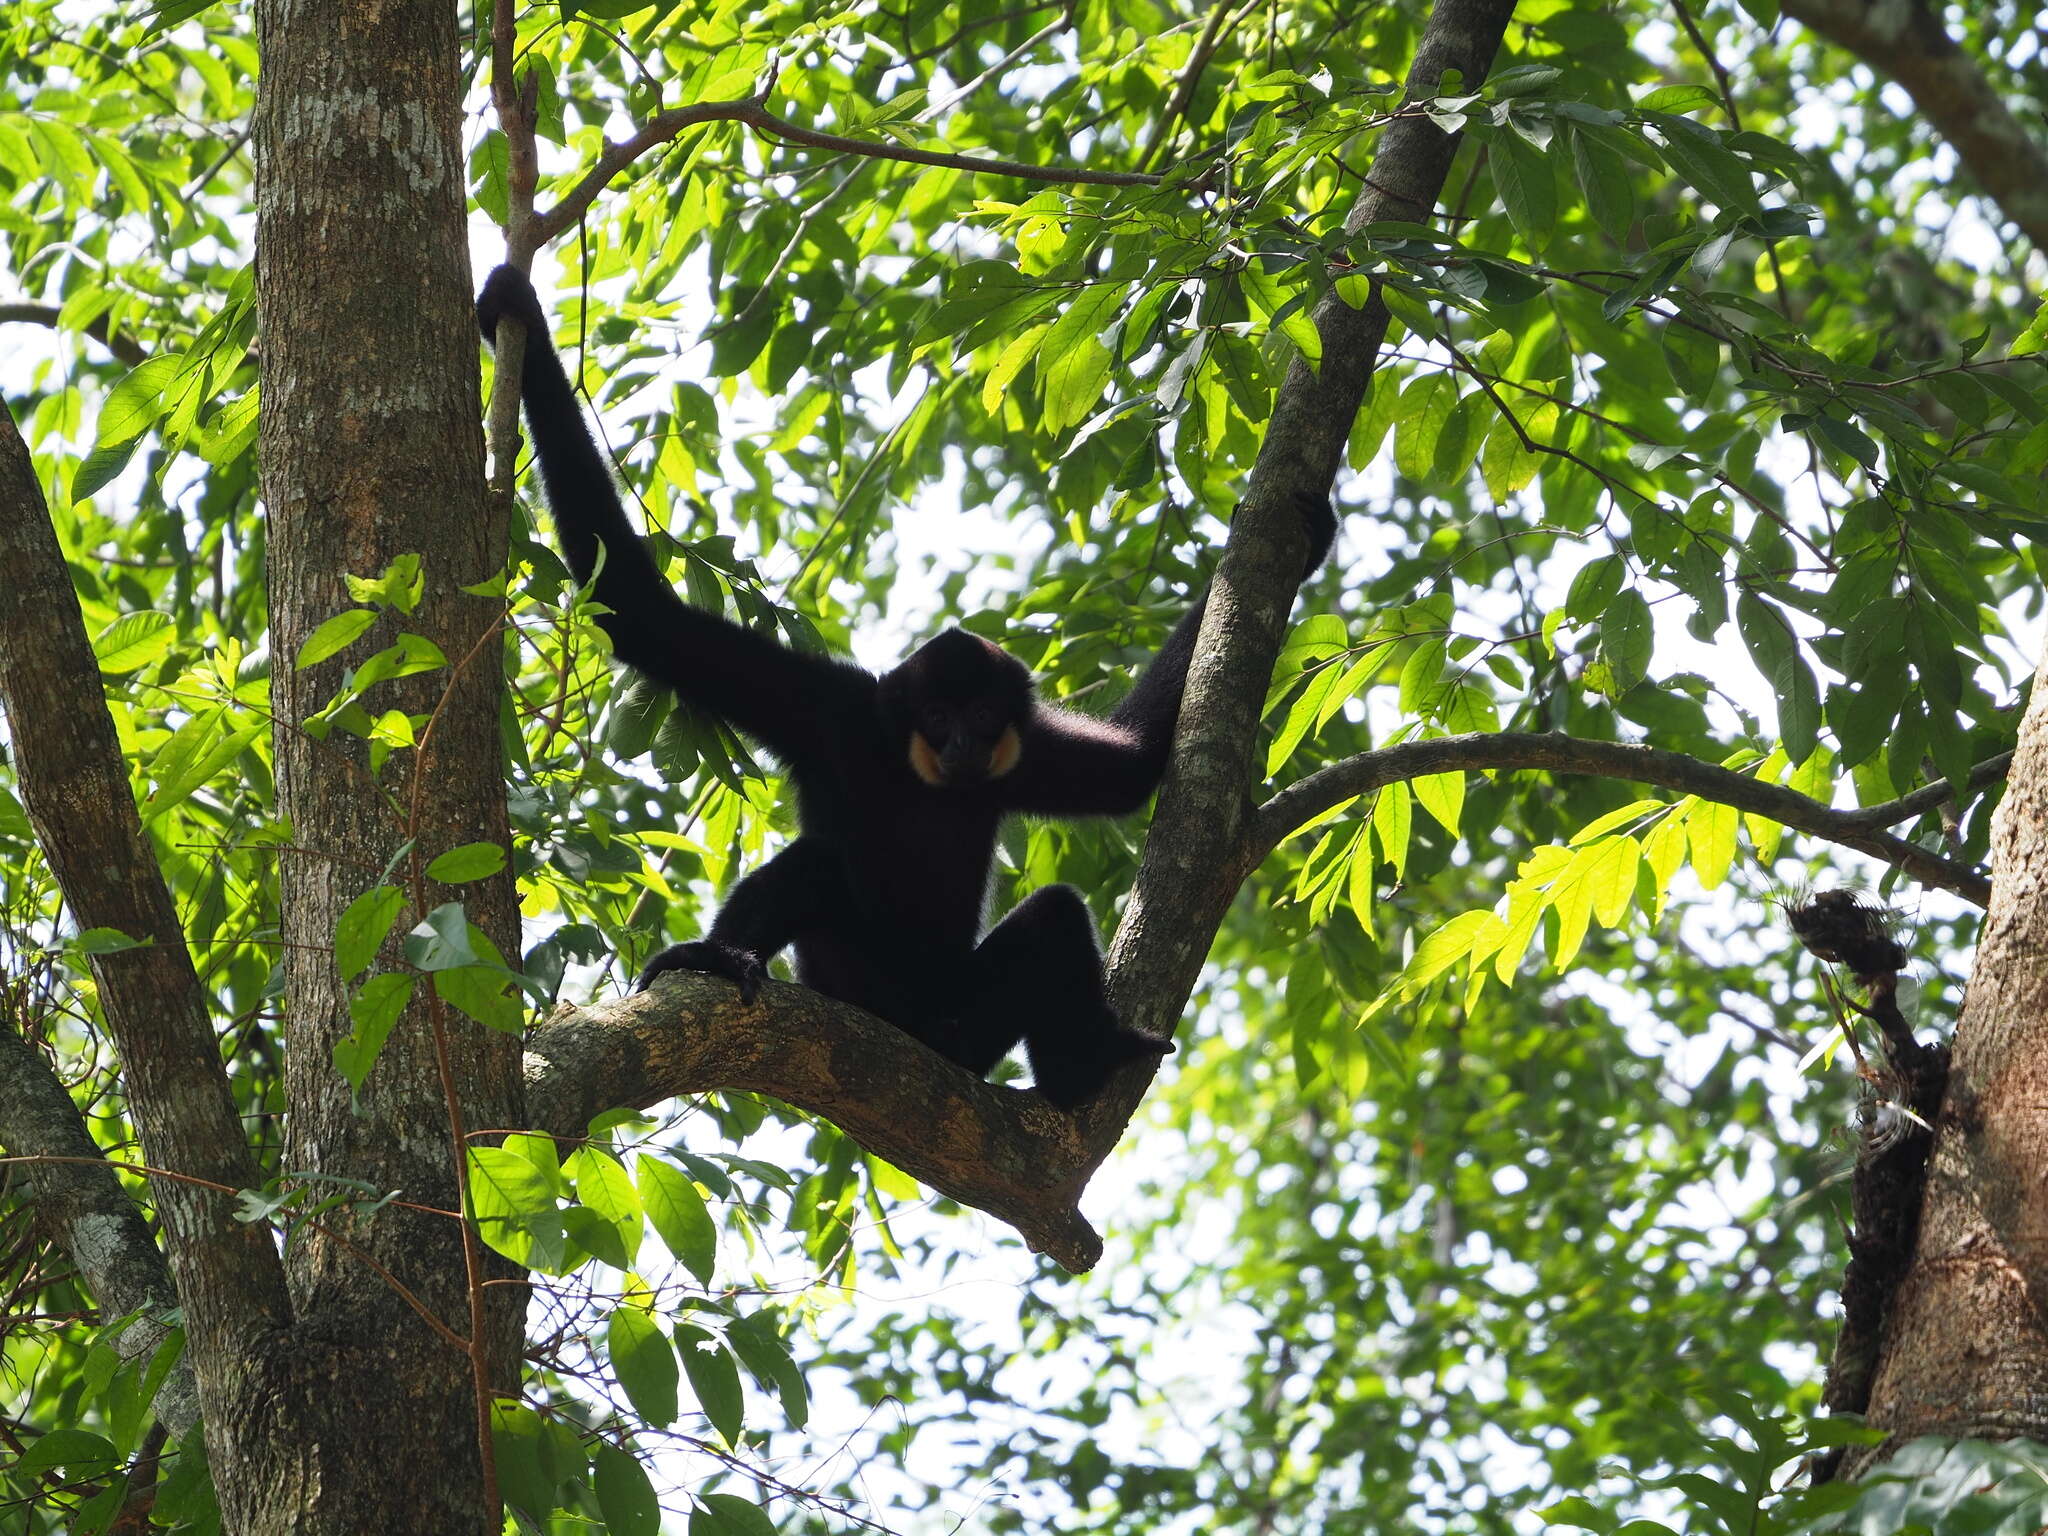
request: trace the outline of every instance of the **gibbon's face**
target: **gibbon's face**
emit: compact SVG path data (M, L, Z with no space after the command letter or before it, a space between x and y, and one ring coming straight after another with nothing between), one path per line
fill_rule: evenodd
M885 704L905 742L909 766L922 782L935 787L965 786L1001 777L1015 769L1023 750L1023 729L1033 703L1029 671L997 645L955 628L927 643L883 679Z

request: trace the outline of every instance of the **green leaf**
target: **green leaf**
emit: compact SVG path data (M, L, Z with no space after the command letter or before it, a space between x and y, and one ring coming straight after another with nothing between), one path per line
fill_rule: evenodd
M498 965L487 962L442 968L424 965L420 968L432 971L434 994L475 1021L501 1033L517 1034L525 1026L525 1007L516 990L517 980ZM474 929L465 935L474 943ZM407 941L409 958L412 940Z
M1320 365L1322 351L1322 339L1306 305L1311 294L1297 282L1286 281L1255 258L1238 272L1239 284L1252 311L1288 340L1312 370Z
M1412 828L1412 797L1408 784L1398 781L1381 787L1375 798L1371 820L1384 860L1394 867L1397 879L1404 878Z
M673 690L635 674L613 692L606 726L606 747L619 759L637 758L647 751L674 705Z
M1820 717L1820 694L1815 676L1800 654L1798 642L1788 622L1779 610L1752 591L1744 591L1738 599L1736 613L1737 628L1757 665L1771 685L1777 698L1780 731L1788 758L1795 764L1804 762L1816 746Z
M169 614L155 611L141 611L124 615L102 630L92 643L102 674L117 675L135 671L158 660L169 651L175 636L175 622Z
M1489 162L1504 206L1518 234L1532 249L1540 251L1546 247L1556 223L1557 208L1554 172L1551 159L1515 132L1495 133L1489 141Z
M404 892L396 885L378 885L365 890L352 901L338 920L334 943L337 968L344 981L350 980L371 964L404 907Z
M346 574L345 580L352 599L359 604L374 607L392 607L409 614L414 611L423 593L424 584L423 559L418 553L407 553L397 557L379 577L373 579Z
M331 658L363 636L377 619L375 611L368 609L350 609L334 615L317 627L300 646L294 668L302 670Z
M432 972L476 965L478 957L471 946L468 922L461 902L448 902L435 907L422 922L411 930L404 944L406 959L423 971Z
M1099 399L1110 372L1112 360L1109 350L1091 336L1063 352L1052 353L1049 347L1041 349L1040 386L1044 410L1043 423L1046 430L1056 435L1085 419Z
M135 938L110 927L95 927L80 931L66 947L77 953L88 956L118 953L149 946L150 940Z
M635 1170L639 1194L649 1219L671 1254L702 1284L710 1284L716 1259L716 1226L693 1180L673 1165L651 1153L643 1152L636 1161Z
M1051 327L1047 324L1026 328L1006 344L984 378L980 399L984 411L991 415L996 414L1012 383L1023 368L1037 353Z
M1619 555L1609 555L1588 563L1577 572L1568 591L1564 611L1570 621L1581 624L1594 623L1602 618L1621 592L1628 578L1627 564Z
M791 1427L800 1430L806 1425L808 1416L808 1393L803 1374L780 1337L772 1313L759 1311L728 1328L727 1339L749 1370L759 1381L775 1390Z
M1428 481L1435 465L1438 437L1457 402L1456 383L1445 373L1432 373L1414 380L1402 393L1396 415L1395 434L1395 461L1400 473L1417 482Z
M637 1256L644 1235L645 1219L640 1199L624 1166L612 1155L592 1145L578 1148L569 1161L568 1171L575 1181L578 1201L613 1226L629 1260Z
M530 1515L547 1513L554 1508L559 1473L552 1463L549 1435L539 1414L525 1405L500 1398L492 1403L492 1434L500 1491L508 1503Z
M473 1146L469 1155L469 1192L471 1209L483 1241L521 1266L559 1274L566 1252L562 1218L552 1181L525 1156L501 1147Z
M1593 125L1573 122L1568 133L1574 172L1593 219L1615 243L1627 243L1636 215L1633 183L1625 156L1614 145L1615 131Z
M1686 118L1648 110L1643 117L1658 130L1661 140L1658 146L1665 161L1677 175L1726 211L1756 214L1760 211L1748 165L1729 151L1718 134Z
M1450 967L1472 954L1477 942L1494 935L1500 921L1489 912L1465 912L1451 919L1437 928L1417 945L1414 955L1403 973L1403 985L1411 991L1418 990Z
M1653 89L1636 103L1640 110L1671 113L1714 112L1719 108L1719 103L1713 92L1702 86L1690 84L1678 84Z
M387 972L372 977L350 995L348 1007L353 1030L336 1041L332 1051L333 1065L359 1094L394 1026L411 999L416 979L411 973Z
M1284 764L1315 722L1324 702L1341 680L1344 672L1333 663L1327 663L1313 675L1299 697L1295 700L1268 750L1266 771L1269 777Z
M497 873L505 867L505 851L502 845L490 842L474 842L450 849L430 862L425 872L428 878L446 884L462 883L484 878Z
M1807 419L1813 435L1826 444L1846 454L1867 470L1875 470L1879 461L1879 452L1876 443L1866 434L1852 424L1826 415L1818 415Z
M1666 815L1652 828L1642 844L1642 857L1650 867L1653 883L1658 895L1655 917L1661 919L1673 880L1686 855L1685 817L1675 811Z
M768 1514L749 1500L732 1494L711 1493L697 1495L700 1507L691 1513L688 1536L776 1536L778 1528Z
M1874 682L1858 687L1830 683L1826 693L1825 716L1840 746L1842 766L1852 768L1869 760L1883 745L1897 717L1907 683L1903 668L1893 681L1894 687L1884 687Z
M1563 872L1551 884L1550 902L1558 917L1552 960L1553 967L1562 972L1579 952L1593 912L1593 890L1592 877L1604 845L1576 849Z
M650 1425L663 1428L673 1423L679 1414L680 1372L676 1353L664 1331L648 1312L630 1303L615 1307L610 1314L605 1337L607 1355L614 1373L636 1411Z
M1641 848L1633 837L1617 836L1598 845L1595 859L1588 871L1587 880L1594 915L1604 925L1610 927L1618 924L1630 905L1634 895Z
M119 1456L112 1442L102 1435L74 1428L54 1428L36 1439L7 1470L15 1481L24 1486L33 1486L38 1475L59 1467L66 1469L75 1479L86 1480L107 1474L119 1464Z
M1410 787L1418 803L1454 837L1459 833L1461 815L1465 797L1465 776L1462 770L1418 777L1410 782Z
M1731 867L1736 849L1740 817L1735 808L1714 802L1701 801L1694 805L1687 816L1685 824L1693 868L1703 889L1713 890L1721 884Z
M592 1456L594 1490L609 1536L658 1536L661 1513L656 1493L639 1459L607 1442L600 1442Z
M125 468L139 445L140 438L133 438L115 445L96 446L79 465L72 477L71 495L74 500L84 500L115 480Z
M1050 327L1038 351L1040 392L1045 409L1044 428L1056 435L1086 418L1099 400L1114 358L1097 337L1113 320L1128 289L1126 284L1110 283L1087 288Z
M743 1396L737 1365L725 1346L705 1329L682 1323L675 1331L676 1347L693 1392L716 1432L727 1445L738 1445L743 1423Z
M161 414L163 394L168 385L182 372L186 361L177 355L162 355L148 359L133 369L109 392L97 422L97 446L103 448L129 442L151 427Z
M1645 679L1652 654L1652 623L1648 604L1638 588L1630 587L1617 593L1610 602L1600 623L1599 655L1614 672L1617 693L1625 692Z
M145 823L153 823L184 802L222 768L267 731L267 723L261 718L245 721L220 707L195 716L179 729L170 745L150 763L150 772L158 783L141 808Z
M1540 468L1543 455L1524 441L1525 432L1530 443L1542 443L1555 426L1557 408L1547 403L1518 429L1516 421L1497 414L1490 427L1479 460L1482 478L1490 495L1498 502L1505 502L1515 493L1525 489L1533 482ZM1537 424L1546 412L1549 420Z
M401 633L392 645L372 656L357 669L353 681L355 691L360 693L380 682L442 668L447 665L445 656L433 642L416 634Z

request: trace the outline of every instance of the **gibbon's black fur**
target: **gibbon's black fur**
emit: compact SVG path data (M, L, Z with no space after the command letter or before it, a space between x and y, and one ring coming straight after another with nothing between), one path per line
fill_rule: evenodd
M784 764L797 784L801 836L735 887L706 937L664 950L640 980L679 968L729 977L751 1003L773 955L793 944L802 983L878 1015L980 1076L1023 1041L1041 1094L1066 1109L1093 1097L1122 1062L1172 1051L1171 1043L1122 1026L1109 1005L1094 923L1079 892L1065 884L1038 890L984 936L982 927L998 825L1011 812L1059 818L1136 811L1161 782L1206 594L1179 623L1126 698L1101 720L1037 703L1029 669L993 643L950 628L878 678L846 661L800 652L681 601L630 527L607 465L589 433L529 280L503 266L490 275L477 303L486 341L504 315L525 327L522 399L567 565L595 591L617 658L760 743ZM1304 581L1328 554L1336 524L1328 499L1314 496L1301 505L1311 545Z

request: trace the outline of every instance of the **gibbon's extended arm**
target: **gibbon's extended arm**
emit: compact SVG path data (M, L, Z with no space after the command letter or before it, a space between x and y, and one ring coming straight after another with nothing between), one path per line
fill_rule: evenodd
M1163 779L1189 668L1209 594L1206 587L1168 637L1127 696L1104 719L1042 706L1031 718L1016 769L996 783L1007 808L1044 815L1125 814L1140 808ZM1308 529L1310 547L1302 581L1307 581L1323 563L1335 538L1335 512L1326 496L1301 497L1298 509Z
M667 584L626 516L607 464L589 432L530 282L516 270L502 265L490 275L478 300L478 318L486 343L494 342L498 318L508 315L526 328L521 396L564 556L579 582L594 583L594 597L612 612L600 618L619 660L674 690L685 701L715 714L786 761L817 753L833 720L850 708L870 708L876 680L853 665L793 651L779 642L685 603Z

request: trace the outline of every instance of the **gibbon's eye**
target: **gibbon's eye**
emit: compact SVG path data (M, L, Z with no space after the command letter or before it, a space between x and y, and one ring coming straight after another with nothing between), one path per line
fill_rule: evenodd
M973 706L969 716L970 722L979 732L992 732L998 723L998 714L994 705L987 702L980 702Z

